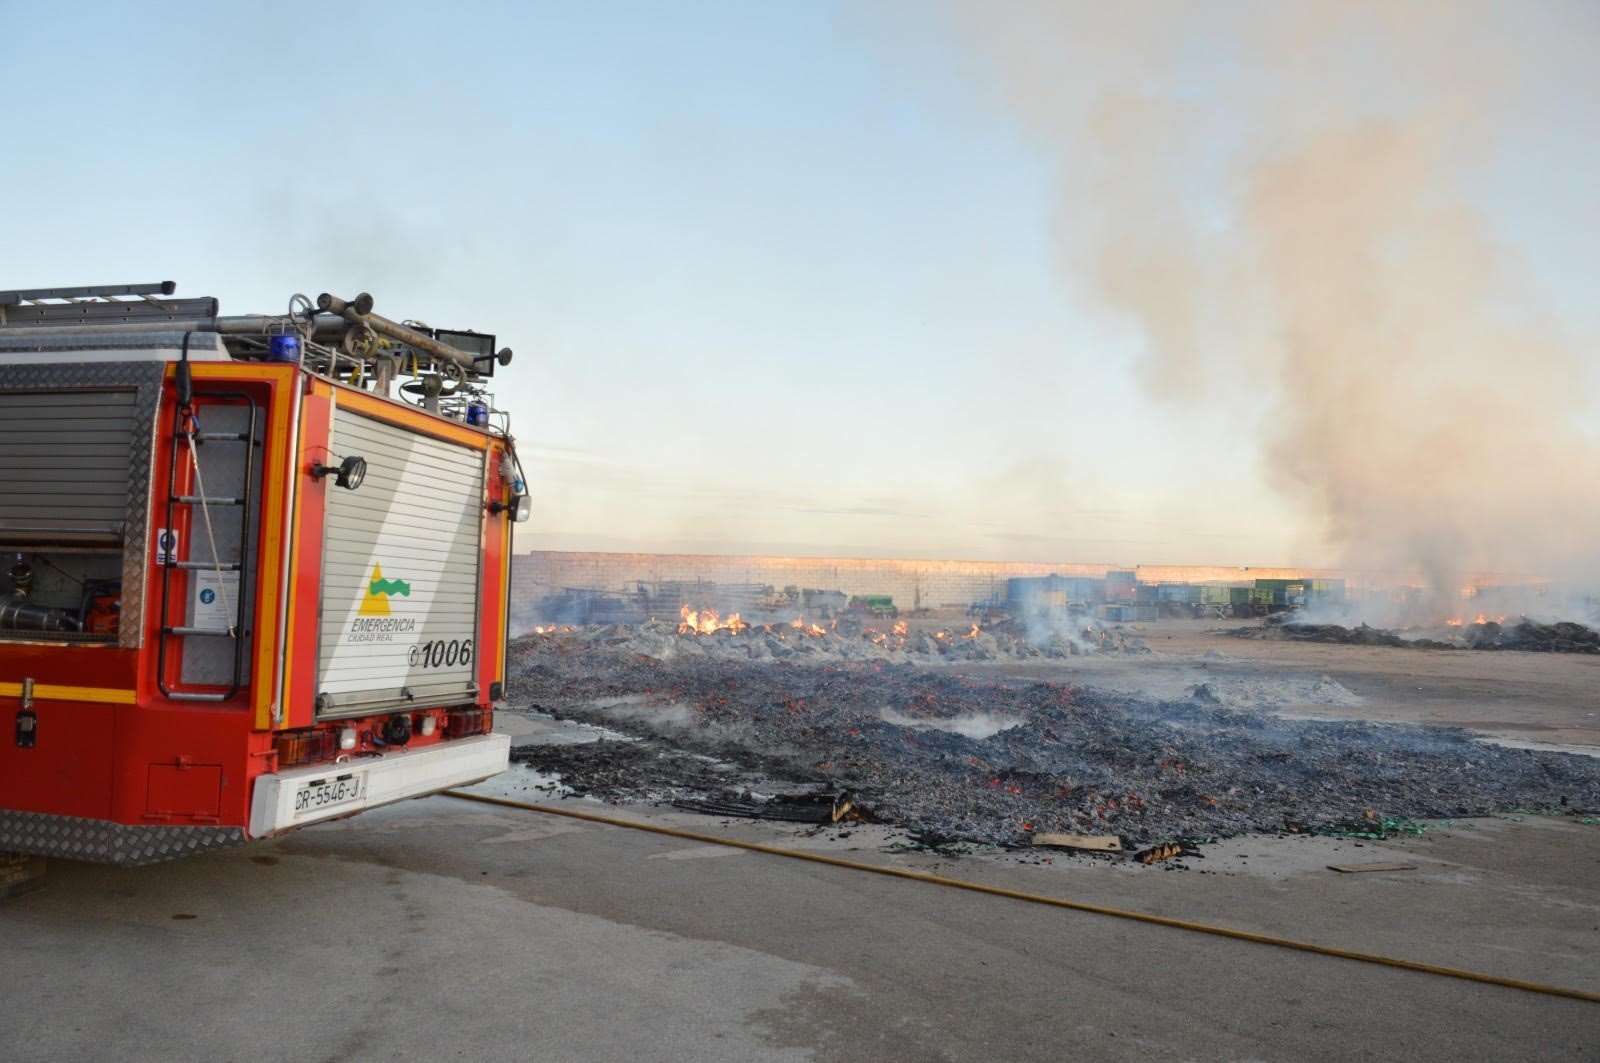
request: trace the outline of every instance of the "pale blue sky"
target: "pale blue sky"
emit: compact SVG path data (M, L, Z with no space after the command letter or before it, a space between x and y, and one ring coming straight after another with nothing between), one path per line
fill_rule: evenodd
M496 332L519 353L499 381L537 491L536 516L520 546L1141 562L1317 563L1327 552L1315 529L1262 482L1250 402L1195 409L1150 400L1134 377L1141 335L1063 279L1051 232L1059 220L1053 168L962 55L957 32L901 8L824 4L83 4L57 8L0 0L6 128L0 143L0 287L176 279L181 294L219 296L225 313L276 311L293 291L373 292L380 313ZM1540 294L1575 333L1596 335L1596 138L1591 94L1569 113L1533 113L1466 186L1531 270ZM1225 41L1194 47L1184 70L1199 98L1227 57Z

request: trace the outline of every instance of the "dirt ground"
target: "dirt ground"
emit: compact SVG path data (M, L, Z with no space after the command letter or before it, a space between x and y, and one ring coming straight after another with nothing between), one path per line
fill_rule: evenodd
M1361 719L1460 726L1515 741L1544 745L1600 748L1600 656L1500 651L1436 651L1231 638L1229 630L1254 625L1255 621L1165 620L1128 626L1145 638L1152 652L1147 655L1095 655L1058 660L963 664L963 671L1039 678L1164 697L1181 697L1197 683L1213 681L1258 683L1278 679L1312 680L1329 675L1360 699L1356 704L1284 704L1275 711L1326 719Z

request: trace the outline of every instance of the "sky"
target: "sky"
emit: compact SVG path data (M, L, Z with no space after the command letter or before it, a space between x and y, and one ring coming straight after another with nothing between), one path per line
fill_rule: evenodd
M0 148L0 288L175 279L180 295L217 295L224 313L277 312L294 292L373 293L379 314L495 333L517 356L494 380L497 405L508 410L536 501L518 548L1135 563L1334 564L1358 533L1282 470L1283 378L1238 365L1201 364L1214 388L1171 388L1159 315L1105 283L1105 249L1119 245L1118 184L1084 179L1106 155L1091 106L1125 90L1178 106L1205 137L1185 150L1181 177L1138 205L1165 233L1168 194L1202 236L1241 228L1235 175L1279 147L1259 132L1305 128L1262 109L1275 65L1250 61L1269 5L1155 5L1105 37L1079 31L1084 5L836 4L80 4L64 9L0 0L8 122ZM1516 45L1514 107L1444 125L1473 133L1474 149L1424 174L1421 195L1471 213L1515 278L1494 282L1511 317L1533 311L1562 335L1567 416L1594 440L1600 258L1594 43L1600 39L1600 6L1545 3L1471 32ZM1436 66L1489 82L1470 47L1397 32L1398 51L1376 61L1360 27L1337 35L1327 93L1365 115L1425 106L1450 80L1388 80L1393 71ZM1191 273L1170 278L1210 299L1203 346L1249 348L1272 326L1243 320ZM1014 65L1006 50L1037 35L1041 50ZM1129 277L1160 287L1147 257ZM1084 268L1084 248L1099 251L1101 275Z

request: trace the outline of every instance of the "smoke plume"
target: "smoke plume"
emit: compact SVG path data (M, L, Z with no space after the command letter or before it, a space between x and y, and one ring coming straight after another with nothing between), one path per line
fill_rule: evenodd
M947 9L952 41L1052 166L1059 192L1056 232L1061 269L1081 305L1110 310L1138 326L1144 352L1139 371L1152 394L1185 403L1213 403L1254 413L1269 483L1301 503L1314 538L1344 566L1417 575L1446 597L1478 573L1593 581L1600 530L1600 450L1584 422L1595 410L1585 373L1595 351L1570 334L1481 206L1484 184L1534 128L1559 137L1600 102L1590 63L1600 32L1592 9L1556 4L1122 4L1017 4ZM1524 165L1522 189L1539 183Z

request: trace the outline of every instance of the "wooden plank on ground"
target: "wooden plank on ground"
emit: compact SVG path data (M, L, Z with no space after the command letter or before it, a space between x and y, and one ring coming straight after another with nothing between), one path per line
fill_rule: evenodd
M1341 873L1389 872L1394 871L1409 871L1417 869L1417 865L1386 863L1371 863L1373 864L1349 865L1327 865L1330 870Z
M1077 849L1104 852L1123 852L1121 839L1115 835L1045 834L1035 834L1032 841L1034 847Z

